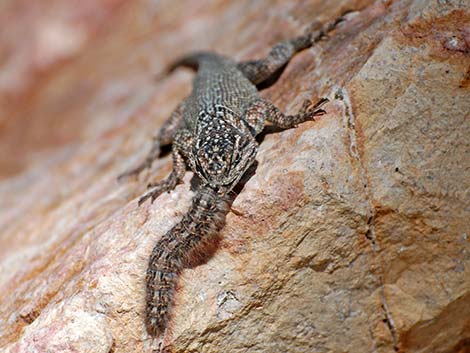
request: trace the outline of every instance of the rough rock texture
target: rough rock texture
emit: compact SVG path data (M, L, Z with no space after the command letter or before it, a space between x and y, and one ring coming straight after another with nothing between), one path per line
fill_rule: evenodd
M5 352L149 352L152 344L143 325L145 267L154 242L179 219L190 203L190 173L175 191L139 208L136 201L148 181L165 176L172 167L169 156L158 161L150 173L142 173L139 182L116 183L116 176L145 156L152 134L190 88L191 73L181 70L155 83L154 75L175 57L192 49L211 48L240 59L262 56L274 42L302 32L313 21L327 22L347 10L355 10L330 39L294 58L275 86L262 93L287 112L295 112L305 98L329 97L328 113L319 120L279 133L266 135L259 151L257 169L233 204L218 252L204 264L185 271L179 290L172 331L164 341L172 352L470 352L470 1L464 1L235 1L137 1L99 0L78 2L9 0L0 2L0 13L9 30L0 34L0 176L0 351Z

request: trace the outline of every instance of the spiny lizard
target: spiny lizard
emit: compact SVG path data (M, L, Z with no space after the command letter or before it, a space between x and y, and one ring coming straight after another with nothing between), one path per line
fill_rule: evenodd
M147 272L146 324L147 330L152 336L159 336L165 331L171 311L178 275L214 238L223 226L229 209L229 194L255 160L258 144L255 138L263 129L266 120L281 128L289 128L325 113L321 108L326 98L312 106L307 101L297 115L285 115L270 102L260 97L256 86L271 78L273 74L286 65L296 53L311 46L332 31L342 17L316 31L276 44L265 58L259 60L236 62L223 56L209 52L195 53L176 62L170 67L169 72L181 66L197 69L192 92L174 111L153 140L153 146L145 161L136 168L122 174L120 178L135 175L148 168L159 155L161 146L172 144L173 171L165 180L149 185L150 191L139 199L139 205L150 198L152 202L162 193L171 191L181 182L188 166L201 180L189 210L180 221L157 242L150 257Z

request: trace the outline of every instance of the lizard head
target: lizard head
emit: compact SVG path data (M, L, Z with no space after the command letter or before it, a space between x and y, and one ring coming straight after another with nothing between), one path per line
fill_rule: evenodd
M255 158L257 150L257 144L250 134L249 136L242 134L237 128L229 128L226 126L224 131L209 131L201 136L193 149L194 163L193 168L203 182L223 193L229 192L238 182L245 172L253 162Z

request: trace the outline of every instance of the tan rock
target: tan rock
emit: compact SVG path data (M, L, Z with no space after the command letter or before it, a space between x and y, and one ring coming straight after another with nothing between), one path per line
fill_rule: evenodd
M467 352L470 348L470 143L470 24L470 4L466 1L354 1L260 2L222 0L209 2L135 2L114 8L120 2L96 1L93 6L112 6L98 32L94 20L79 28L87 39L49 50L42 77L28 76L27 90L7 90L0 102L22 102L1 107L4 123L11 112L14 121L1 126L1 162L0 201L0 346L1 352L148 352L154 343L146 333L143 321L145 268L153 244L185 213L191 199L190 172L173 193L162 195L154 204L137 207L136 198L144 191L147 181L164 177L171 168L168 156L158 161L150 173L143 173L139 182L116 183L116 176L144 156L152 134L190 88L191 74L179 71L155 83L153 78L170 60L191 49L212 48L240 59L262 56L274 42L302 32L312 21L326 21L349 9L356 9L329 39L295 57L276 84L262 94L287 112L295 112L305 98L330 97L327 115L294 129L265 136L258 154L258 167L235 200L217 252L203 264L186 270L182 276L171 330L164 340L171 352ZM66 7L71 14L86 4L82 2ZM42 2L38 9L60 5ZM66 55L69 63L55 65ZM31 127L41 127L35 136ZM90 32L97 35L90 43ZM7 42L0 36L0 47Z

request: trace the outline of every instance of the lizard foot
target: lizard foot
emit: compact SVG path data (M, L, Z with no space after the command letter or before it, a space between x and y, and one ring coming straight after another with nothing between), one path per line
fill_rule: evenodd
M311 101L307 100L305 100L299 113L307 116L307 120L311 120L315 121L315 117L324 115L327 112L321 107L323 106L330 101L326 98L321 98L317 103L312 106Z
M169 192L173 190L179 182L179 181L172 178L156 183L149 183L147 187L153 189L144 195L138 200L138 207L148 199L150 198L152 203L162 194L166 192Z

